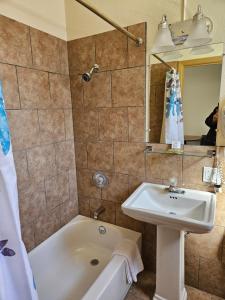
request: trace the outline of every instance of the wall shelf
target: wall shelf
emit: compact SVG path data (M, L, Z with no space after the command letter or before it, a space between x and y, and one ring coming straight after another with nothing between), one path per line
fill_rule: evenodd
M206 157L210 158L215 157L216 153L216 150L208 150L208 151L204 153L205 152L190 152L186 151L182 152L174 152L167 150L157 150L152 148L154 147L150 146L147 146L144 152L146 153L144 154L164 154L169 155L186 156L203 157L203 158Z

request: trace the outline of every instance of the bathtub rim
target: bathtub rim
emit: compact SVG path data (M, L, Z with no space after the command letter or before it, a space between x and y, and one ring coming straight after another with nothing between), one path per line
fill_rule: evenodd
M98 222L100 224L97 226L106 225L110 228L111 227L115 227L126 234L126 232L130 234L130 237L132 237L132 240L136 242L138 246L140 251L141 251L142 245L142 233L126 228L113 224L99 220L96 220L92 218L81 215L77 215L70 221L55 232L46 239L43 241L30 251L28 252L28 256L31 257L38 251L40 250L40 248L48 242L64 232L67 228L74 224L81 222L88 222L94 223Z

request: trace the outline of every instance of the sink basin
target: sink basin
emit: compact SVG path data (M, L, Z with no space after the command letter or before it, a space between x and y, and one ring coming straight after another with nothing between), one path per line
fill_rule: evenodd
M136 190L122 205L122 209L124 213L138 220L139 220L157 225L167 225L172 228L180 230L198 233L205 233L210 231L213 227L215 217L216 197L213 193L198 191L197 190L183 189L184 194L170 193L166 187L167 186L148 183L142 183Z

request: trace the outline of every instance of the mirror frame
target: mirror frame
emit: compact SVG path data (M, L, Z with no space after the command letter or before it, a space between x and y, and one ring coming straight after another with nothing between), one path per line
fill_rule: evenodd
M221 82L220 89L220 94L219 109L219 113L218 124L217 133L216 146L223 147L221 146L225 146L225 137L222 132L223 123L221 119L221 114L222 116L224 106L225 98L225 42L223 45L223 54L222 61L223 59L222 66Z
M222 64L223 62L222 56L217 56L213 57L210 57L206 58L189 60L179 61L178 64L178 70L180 81L181 88L181 92L183 93L184 83L184 71L185 67L194 67L208 65L218 64Z

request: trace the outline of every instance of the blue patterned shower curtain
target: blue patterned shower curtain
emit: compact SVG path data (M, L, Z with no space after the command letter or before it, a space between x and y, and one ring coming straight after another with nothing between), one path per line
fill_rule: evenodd
M161 135L161 143L171 144L174 142L179 142L182 146L184 143L184 137L183 116L183 112L181 94L180 81L178 72L174 69L166 73L165 92L164 111L162 128Z
M37 300L38 298L27 254L21 236L18 203L17 180L10 138L8 123L4 105L4 103L1 80L0 83L0 300Z

